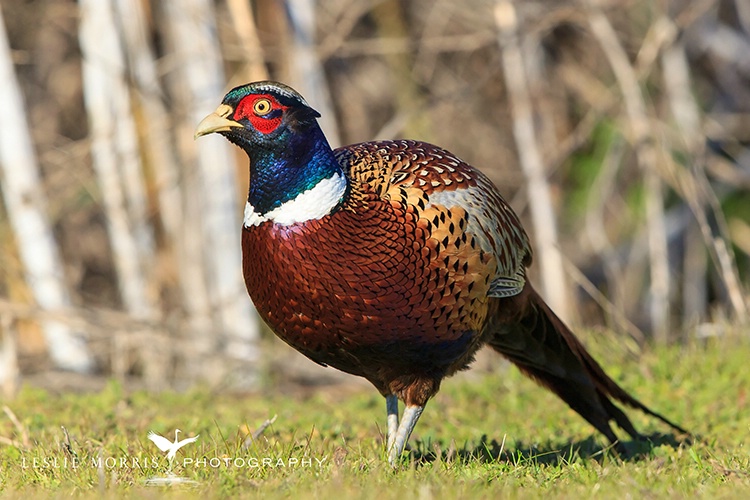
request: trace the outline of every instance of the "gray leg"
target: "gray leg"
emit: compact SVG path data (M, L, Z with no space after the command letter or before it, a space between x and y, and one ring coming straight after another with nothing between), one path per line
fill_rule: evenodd
M387 424L387 439L386 450L390 450L395 440L399 422L398 411L398 400L396 396L392 394L386 396Z
M388 450L388 461L391 466L395 467L418 420L424 408L423 406L407 406L404 411L402 419L395 436L394 442Z

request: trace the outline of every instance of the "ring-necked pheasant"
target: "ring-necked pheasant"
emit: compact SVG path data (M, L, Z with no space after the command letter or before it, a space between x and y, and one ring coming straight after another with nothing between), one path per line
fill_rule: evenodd
M478 349L486 343L554 393L615 444L617 439L608 422L614 421L634 439L640 437L626 415L612 403L612 398L655 417L680 432L685 430L639 402L609 378L573 334L550 309L525 278L533 257L528 238L515 213L484 174L445 150L428 143L404 140L361 143L332 150L315 119L320 116L296 91L280 83L266 81L240 86L227 93L218 109L199 123L195 137L217 132L244 150L250 158L250 182L242 232L243 272L248 292L263 319L281 339L314 361L368 379L386 399L388 460L395 465L422 411L445 377L468 367ZM398 399L406 403L400 425L398 417Z

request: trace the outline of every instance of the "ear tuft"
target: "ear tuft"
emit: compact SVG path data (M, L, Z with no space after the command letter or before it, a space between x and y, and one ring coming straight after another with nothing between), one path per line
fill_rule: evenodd
M317 119L321 116L315 109L304 105L297 104L296 106L292 107L287 110L287 117L289 126L294 130L303 130L315 124Z

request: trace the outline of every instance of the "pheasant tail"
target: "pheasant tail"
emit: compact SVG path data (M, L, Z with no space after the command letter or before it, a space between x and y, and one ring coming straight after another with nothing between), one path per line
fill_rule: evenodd
M618 440L608 422L613 421L634 439L642 438L623 411L613 404L612 399L656 417L679 432L689 434L686 430L649 408L629 394L608 376L564 323L557 316L528 282L522 293L517 296L506 299L497 299L496 314L501 314L508 307L502 301L513 301L517 307L512 308L519 314L514 318L499 318L489 345L519 367L521 371L555 393L613 443Z

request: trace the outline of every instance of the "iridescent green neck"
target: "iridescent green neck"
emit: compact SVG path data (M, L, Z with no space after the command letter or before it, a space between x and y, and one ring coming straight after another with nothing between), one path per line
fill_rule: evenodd
M245 226L255 225L266 220L271 220L285 225L321 217L333 211L344 198L347 187L346 175L337 161L320 128L316 125L301 133L294 133L288 130L272 144L253 145L248 153L251 159L249 192L245 214Z

